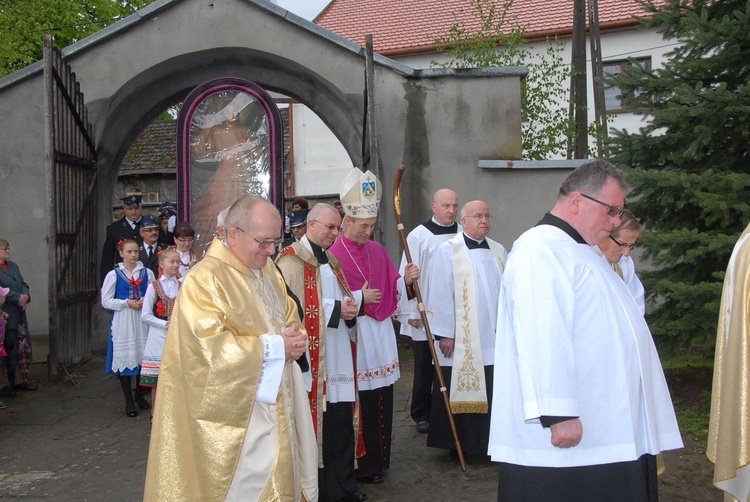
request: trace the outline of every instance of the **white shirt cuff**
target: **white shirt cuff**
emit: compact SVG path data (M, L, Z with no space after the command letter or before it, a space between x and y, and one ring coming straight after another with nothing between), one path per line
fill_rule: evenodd
M256 400L262 403L271 404L275 404L277 399L283 373L286 358L285 353L284 341L282 335L264 334L260 336L263 345L264 353L263 364L261 370L260 378L256 395Z

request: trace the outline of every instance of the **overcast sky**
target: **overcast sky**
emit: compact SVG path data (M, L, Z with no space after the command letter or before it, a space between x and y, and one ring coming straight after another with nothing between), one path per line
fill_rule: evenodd
M331 0L277 0L273 3L277 3L281 7L302 17L308 20L312 20L316 16L329 4Z

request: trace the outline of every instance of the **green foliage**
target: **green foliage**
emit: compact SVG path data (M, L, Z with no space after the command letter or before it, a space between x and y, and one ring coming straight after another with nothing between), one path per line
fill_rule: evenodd
M695 408L677 411L677 417L679 428L682 434L691 436L698 444L696 453L705 454L706 450L706 443L708 436L708 432L710 415Z
M58 48L65 47L129 15L153 0L0 0L0 77L4 76L42 59L43 55L43 34L52 33Z
M646 3L653 16L642 21L645 27L657 29L666 38L679 42L677 48L667 54L668 61L661 67L650 71L634 62L634 67L607 81L623 89L626 105L643 109L649 123L638 132L614 131L609 146L614 161L627 167L632 190L629 207L649 230L639 239L656 269L642 274L647 291L658 307L649 315L649 323L661 346L675 350L686 347L713 348L723 276L734 244L750 219L750 172L748 168L750 137L750 21L747 0L715 2L708 0L670 0L661 6Z
M512 66L528 66L528 75L522 82L521 87L524 118L522 129L523 159L542 160L549 159L552 154L564 152L566 148L565 142L569 129L568 109L559 107L559 102L567 102L567 89L566 82L569 76L569 69L562 57L564 43L554 40L543 54L535 54L529 49L524 27L512 23L507 14L514 0L508 0L498 7L498 0L470 0L469 4L479 22L477 27L467 27L466 23L457 19L447 33L434 40L436 50L445 54L447 61L440 63L433 61L432 65L447 68L474 68Z

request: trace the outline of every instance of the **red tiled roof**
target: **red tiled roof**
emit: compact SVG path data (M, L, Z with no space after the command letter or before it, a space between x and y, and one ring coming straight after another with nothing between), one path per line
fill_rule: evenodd
M335 0L316 18L315 23L363 46L365 35L372 34L375 51L386 56L392 56L434 52L433 43L438 36L446 33L457 19L463 21L468 29L479 27L479 22L469 0ZM533 40L555 35L567 36L572 32L574 0L515 0L509 13L509 19L515 19L517 24L526 27L527 39ZM599 23L602 31L631 28L636 25L633 15L646 15L644 8L635 0L599 0ZM498 11L506 0L495 0Z

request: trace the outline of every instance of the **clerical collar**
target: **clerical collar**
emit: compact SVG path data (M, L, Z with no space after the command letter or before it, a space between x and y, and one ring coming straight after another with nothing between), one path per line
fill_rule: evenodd
M547 225L551 225L563 231L579 244L588 244L583 238L578 231L573 228L569 223L558 217L553 215L549 212L544 215L544 217L534 226Z
M452 225L448 226L444 226L439 224L434 218L434 217L421 225L426 227L429 231L435 235L456 234L458 230L458 224L454 221Z
M314 255L317 260L321 265L326 264L329 262L327 254L323 248L312 241L307 237L308 244L309 243L311 248Z
M463 233L464 240L466 245L469 250L482 248L485 249L490 249L486 238L478 241L470 237Z

